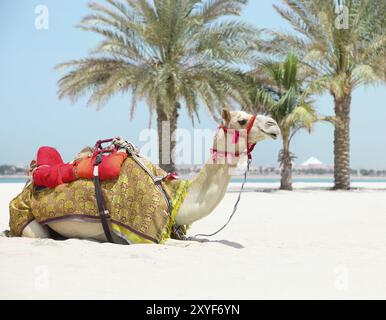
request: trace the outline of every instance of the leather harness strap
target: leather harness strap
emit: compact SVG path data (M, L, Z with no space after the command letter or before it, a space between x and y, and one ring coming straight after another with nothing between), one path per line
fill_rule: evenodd
M96 199L99 214L104 233L108 242L113 243L115 243L114 242L110 229L108 220L110 219L110 215L108 211L105 206L105 202L103 197L99 176L99 166L102 161L102 153L99 153L96 157L94 164L93 179L95 189Z
M114 148L120 147L125 149L126 151L132 158L152 179L157 189L159 190L165 201L169 212L171 212L171 205L165 191L162 186L161 181L168 180L172 180L177 178L176 173L170 173L163 177L155 177L152 173L140 159L136 149L133 145L124 141L120 138L112 138L114 139L100 140L96 143L94 155L96 155L94 166L93 178L99 215L106 238L110 243L114 243L109 224L110 214L106 208L102 192L99 176L99 164L103 161L102 154L112 152ZM112 147L103 149L101 145L108 142L112 142Z
M108 221L109 218L110 220L110 215L107 209L106 210L100 183L99 176L98 168L99 164L97 164L98 160L97 159L94 165L94 175L93 180L95 188L96 198L98 209L98 210L102 225L107 241L111 243L114 243L111 233Z

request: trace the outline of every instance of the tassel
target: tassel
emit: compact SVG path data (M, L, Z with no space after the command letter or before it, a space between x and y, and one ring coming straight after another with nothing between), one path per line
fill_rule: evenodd
M164 180L167 181L169 181L178 180L179 178L178 174L175 172L170 172L172 173L168 173L165 177Z

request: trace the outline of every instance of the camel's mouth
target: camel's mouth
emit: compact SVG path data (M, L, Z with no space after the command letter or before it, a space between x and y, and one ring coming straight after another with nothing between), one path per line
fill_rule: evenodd
M277 139L279 135L276 133L271 133L261 129L262 132L266 135L274 140L275 140Z

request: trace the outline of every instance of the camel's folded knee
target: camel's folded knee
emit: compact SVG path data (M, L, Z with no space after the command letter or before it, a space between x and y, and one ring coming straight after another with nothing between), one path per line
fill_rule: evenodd
M32 213L31 206L31 188L27 187L16 197L10 202L9 207L10 218L9 222L10 230L10 235L13 237L17 237L44 238L48 238L50 234L48 228L38 223L35 219Z
M33 220L23 229L22 233L22 237L35 238L50 238L50 233L48 227L44 226L40 224L35 220Z

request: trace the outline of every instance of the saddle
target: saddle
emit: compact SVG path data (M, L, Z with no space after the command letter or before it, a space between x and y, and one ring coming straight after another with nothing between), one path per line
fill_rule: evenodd
M120 176L122 166L129 155L133 161L146 172L153 182L155 186L165 200L167 205L167 211L172 215L172 208L167 195L161 183L178 179L175 173L156 176L153 173L142 160L136 147L132 144L120 138L112 138L114 139L99 140L93 148L88 147L83 149L71 163L65 163L57 150L51 147L43 147L39 148L36 159L32 161L31 165L30 174L32 176L33 188L37 189L45 188L52 189L61 184L69 183L78 179L82 179L93 180L95 196L98 212L106 238L110 242L114 242L110 229L111 215L107 207L101 185L101 181L112 180L117 180ZM106 148L102 147L103 143L112 143Z

